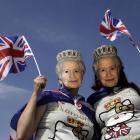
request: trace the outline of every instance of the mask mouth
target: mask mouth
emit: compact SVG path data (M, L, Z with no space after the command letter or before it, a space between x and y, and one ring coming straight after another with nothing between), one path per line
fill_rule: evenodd
M73 83L77 82L77 80L70 80L69 82Z
M114 78L110 79L105 79L106 82L110 82L114 81Z

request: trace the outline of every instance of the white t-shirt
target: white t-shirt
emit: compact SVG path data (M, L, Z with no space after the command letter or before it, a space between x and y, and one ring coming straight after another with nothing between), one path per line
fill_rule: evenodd
M137 91L132 88L126 88L116 93L115 92L103 98L97 102L96 107L96 119L99 124L100 124L102 131L102 140L135 140L140 139L140 96L137 92Z
M62 102L63 101L59 102L59 101L57 102L53 102L46 105L47 107L47 109L39 125L36 136L36 140L91 140L93 135L93 124L85 114L80 110L76 109L74 105L70 103Z
M94 125L95 113L84 101L82 96L78 95L76 97L72 97L71 95L66 89L62 88L62 89L55 91L47 91L43 99L46 104L46 109L45 113L40 122L37 130L36 133L35 139L38 140L92 140L92 138L94 134Z

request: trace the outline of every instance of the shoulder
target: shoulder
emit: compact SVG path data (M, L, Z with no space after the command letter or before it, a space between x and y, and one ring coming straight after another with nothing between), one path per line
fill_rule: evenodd
M138 93L140 96L140 89L135 83L131 82L130 82L126 85L127 86L121 87L120 91L127 90L129 89L134 91Z
M109 94L107 89L103 88L101 89L97 91L96 91L90 95L87 99L87 101L90 105L94 106L95 103L102 98L108 95Z
M44 105L44 104L56 101L59 99L59 96L62 96L62 92L58 90L54 89L56 90L46 90L42 91L41 95L38 97L38 99L37 104L40 105Z
M129 87L134 89L135 90L140 94L140 89L136 84L131 82L130 84L129 82Z

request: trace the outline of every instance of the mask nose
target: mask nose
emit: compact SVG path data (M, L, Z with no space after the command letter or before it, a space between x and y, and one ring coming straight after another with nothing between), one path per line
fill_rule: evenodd
M106 69L106 74L107 76L111 76L112 74L110 69Z
M75 77L75 73L72 71L70 71L69 76L70 78L74 78Z

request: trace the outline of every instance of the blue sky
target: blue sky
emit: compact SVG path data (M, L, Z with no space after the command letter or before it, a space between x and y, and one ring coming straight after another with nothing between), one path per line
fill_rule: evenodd
M132 35L134 39L140 47L139 37L140 35L140 27L139 29L140 21L139 15L140 11L140 1L138 0L92 0L41 0L37 1L33 0L26 0L22 1L16 0L1 0L0 7L0 15L1 19L0 24L0 35L8 36L19 35L24 35L28 41L34 53L40 68L41 73L47 77L48 81L46 87L48 89L53 89L59 87L55 73L56 55L59 51L66 49L76 49L80 51L83 55L84 60L86 64L87 69L82 86L79 92L85 97L89 96L92 92L90 88L92 84L93 79L92 66L92 55L93 49L102 44L113 44L118 48L118 52L123 62L125 67L125 71L127 75L129 80L134 82L140 86L140 78L139 74L140 70L140 55L136 49L132 46L130 42L126 36L122 36L115 41L111 42L102 37L99 33L99 25L107 8L110 8L114 18L120 18L127 27ZM27 67L25 71L16 75L10 74L2 81L0 81L0 112L1 116L0 123L0 140L8 140L9 134L9 126L10 120L12 116L19 108L25 104L31 95L32 91L33 84L33 80L38 74L34 61L31 59L27 61Z

